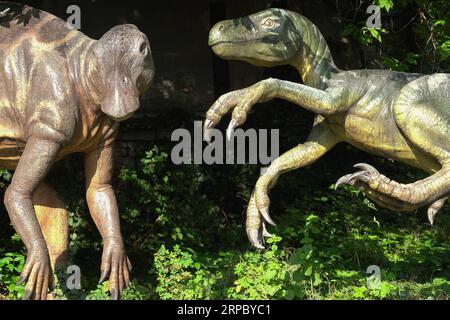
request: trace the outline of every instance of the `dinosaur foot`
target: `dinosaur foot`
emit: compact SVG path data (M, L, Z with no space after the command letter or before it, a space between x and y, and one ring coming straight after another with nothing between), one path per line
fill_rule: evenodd
M444 198L439 200L438 200L430 205L427 212L428 219L432 227L434 224L434 220L436 215L437 215L444 205L448 198Z
M272 220L266 211L258 209L256 202L256 197L252 193L247 210L246 227L247 235L251 244L255 247L259 249L265 249L264 244L264 238L272 237L272 234L269 233L266 226L267 223L274 225Z
M353 166L355 167L353 168L360 169L358 172L351 174L346 175L342 177L337 181L335 185L335 189L344 184L345 184L357 187L362 184L357 182L363 182L363 184L368 185L372 181L380 178L380 173L372 166L362 163L360 163Z
M364 192L366 196L382 207L386 208L392 211L406 212L417 211L418 206L408 202L395 198L389 194L383 192L376 187L380 185L380 182L385 182L389 181L392 185L392 187L396 187L399 185L397 182L389 180L383 176L373 167L367 164L356 164L354 167L361 170L355 173L346 175L337 180L335 187L336 189L343 185L349 185L355 187Z
M366 195L369 198L379 205L392 211L399 212L410 212L417 211L420 205L399 199L392 196L388 193L384 193L378 188L373 188L373 186L379 186L381 183L390 184L391 188L390 191L399 186L400 184L387 178L382 175L373 167L364 163L353 166L361 171L352 174L348 174L338 179L335 185L335 189L336 189L343 185L349 185L357 188L363 191ZM427 214L430 224L433 225L436 216L444 205L448 198L443 198L429 204Z

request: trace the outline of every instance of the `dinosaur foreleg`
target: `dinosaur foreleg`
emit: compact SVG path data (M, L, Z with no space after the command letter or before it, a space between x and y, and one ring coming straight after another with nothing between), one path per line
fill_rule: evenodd
M269 215L269 207L270 201L268 193L275 185L278 178L283 173L303 167L311 164L317 160L332 148L338 141L332 132L322 123L318 123L313 129L307 142L296 147L286 152L278 158L274 160L264 175L260 177L256 185L248 205L247 214L246 228L248 236L252 244L258 248L263 248L261 241L261 236L268 236L269 235L265 227L266 222L270 224L275 225Z
M37 218L46 241L53 271L64 266L67 262L68 256L68 213L63 202L59 198L55 190L43 181L36 191L33 196L33 202Z
M384 198L389 198L389 203L394 203L397 211L412 211L424 205L430 205L428 215L432 224L435 215L443 206L450 193L450 166L444 165L441 170L427 178L410 184L402 184L392 180L381 174L377 170L371 166L366 164L358 164L354 167L361 170L351 175L345 176L339 180L342 183L357 185L362 183L367 186L362 188L374 194L383 195Z
M41 228L49 253L51 266L54 274L58 275L56 271L64 269L68 262L68 247L69 243L68 224L68 212L65 207L65 205L60 199L56 191L43 181L33 195L33 203L37 218ZM55 297L51 294L47 294L47 299L51 300ZM54 279L58 282L62 279Z
M275 98L279 98L290 101L305 108L317 114L331 114L337 112L341 104L342 88L336 88L325 91L300 84L271 78L259 82L250 87L228 93L220 97L207 112L204 126L205 140L209 142L209 130L219 123L223 116L233 109L232 119L228 127L228 134L234 129L245 123L248 114L254 104L265 102Z

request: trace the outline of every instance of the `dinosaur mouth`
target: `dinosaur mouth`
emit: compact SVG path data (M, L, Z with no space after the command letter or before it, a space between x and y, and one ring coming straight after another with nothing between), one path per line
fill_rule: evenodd
M258 39L253 39L247 40L249 39L245 39L241 40L236 40L232 41L228 40L214 42L210 42L209 45L212 48L222 45L229 45L242 44L258 41Z

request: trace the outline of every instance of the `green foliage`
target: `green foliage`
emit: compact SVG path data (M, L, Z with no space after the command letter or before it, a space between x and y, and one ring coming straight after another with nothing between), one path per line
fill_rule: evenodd
M121 296L121 300L147 300L151 298L151 290L147 288L136 283L136 281L132 281L127 289L124 290ZM110 299L108 289L108 280L102 284L98 285L96 289L90 291L83 299L90 300L106 300Z
M153 252L157 251L161 242L184 243L200 247L204 246L203 240L208 236L217 237L215 231L208 229L202 238L195 237L198 231L199 222L197 218L199 212L204 213L204 220L201 224L213 224L219 209L203 194L199 190L205 178L200 172L199 167L195 166L186 166L178 167L170 165L167 153L159 151L156 146L146 153L137 169L123 169L120 174L121 188L127 192L118 192L119 202L121 206L122 218L124 222L124 230L133 236L127 239L132 242L133 247L148 250ZM132 230L127 230L129 225Z
M12 299L21 298L24 293L24 287L15 285L19 279L20 273L22 269L25 262L25 258L22 254L16 253L6 253L0 257L0 300L2 297Z
M446 0L403 0L395 2L391 0L377 0L373 2L381 9L382 28L367 28L366 23L368 16L365 10L371 3L365 1L348 12L346 16L352 17L343 26L341 37L350 37L363 46L376 46L380 53L381 61L387 68L398 71L431 73L440 71L445 72L450 67L450 3Z
M158 284L155 291L162 300L171 300L214 299L215 292L212 288L218 280L218 275L204 267L205 263L201 263L198 259L197 255L192 250L184 251L176 244L172 250L168 250L163 244L155 255L155 262L154 266L156 271Z
M122 170L118 195L121 199L125 239L133 239L127 244L136 269L131 287L124 292L123 298L132 300L155 299L446 299L450 292L448 265L450 248L448 210L438 214L435 228L430 228L420 216L401 215L378 209L356 189L346 187L337 191L316 186L317 176L314 169L295 172L280 180L279 185L271 194L275 211L279 213L277 235L266 240L267 250L252 250L244 236L245 232L238 217L228 216L234 223L227 225L219 213L218 202L223 208L229 200L211 200L213 195L223 197L222 181L212 183L214 192L202 187L212 174L208 167L192 166L172 168L165 152L154 148L145 155L138 168ZM73 258L82 270L82 290L69 291L59 288L54 293L57 299L84 299L95 300L108 299L108 283L97 285L98 273L91 263L99 259L99 247L78 239L91 239L89 223L80 212L84 204L75 200L72 221L77 236L72 238L72 243L78 246ZM20 298L23 288L14 286L25 259L22 254L6 253L0 260L0 281L1 295L5 298ZM241 183L235 188L246 197L250 189L252 170L232 167L226 170L241 170ZM372 265L380 266L381 280L378 286L369 288L367 268ZM295 195L291 196L285 191L280 195L276 190L292 190ZM394 170L386 162L383 170ZM409 179L414 180L419 177L411 173Z
M278 244L282 240L281 237L273 236L266 241L270 249L262 253L260 252L248 252L243 254L234 269L234 273L237 278L234 282L234 286L228 290L227 298L236 299L254 299L258 300L265 299L281 299L285 297L286 293L286 283L285 281L287 265L285 252L279 248Z
M209 253L202 256L190 249L183 250L176 244L171 251L163 245L156 254L154 266L157 274L157 286L155 291L161 299L272 299L283 298L285 294L286 254L278 248L277 243L281 241L281 237L272 237L267 241L271 248L264 252L221 252L217 255Z
M12 175L9 171L4 169L0 169L0 189L4 189L9 182L10 182Z

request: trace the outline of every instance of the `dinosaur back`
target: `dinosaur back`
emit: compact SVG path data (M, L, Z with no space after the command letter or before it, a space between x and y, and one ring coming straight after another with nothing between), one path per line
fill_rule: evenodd
M412 106L419 104L422 105L426 105L446 117L450 120L450 74L446 73L438 73L430 75L425 75L410 83L402 89L398 102L400 104Z
M49 13L30 7L26 5L12 2L0 2L0 50L6 51L10 48L16 47L21 44L24 40L32 39L35 44L40 44L46 48L51 50L53 48L59 50L70 47L80 41L80 38L86 37L82 33L74 29L67 23L63 20Z

